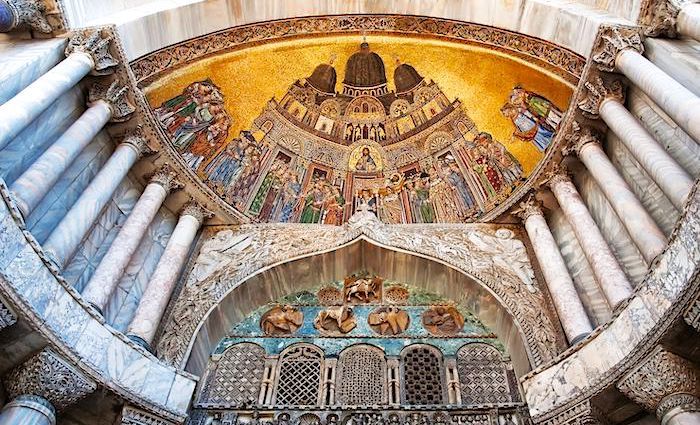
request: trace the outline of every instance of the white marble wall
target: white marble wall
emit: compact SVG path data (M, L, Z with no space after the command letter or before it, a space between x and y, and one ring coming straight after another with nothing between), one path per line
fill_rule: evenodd
M700 75L700 43L695 40L689 39L684 39L676 40L660 38L647 38L645 41L645 56L652 62L673 78L695 94L700 96L700 79L696 76Z
M67 41L62 38L41 40L0 40L0 104L4 103L35 80L39 76L43 74L64 58L63 50Z

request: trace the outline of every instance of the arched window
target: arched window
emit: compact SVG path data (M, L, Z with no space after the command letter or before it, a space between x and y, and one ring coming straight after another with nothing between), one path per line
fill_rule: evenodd
M320 392L321 378L324 356L322 350L314 345L306 344L294 344L281 353L278 364L278 380L275 400L275 404L286 406L317 406Z
M381 349L368 345L360 344L351 346L341 352L337 364L336 387L336 402L341 405L377 405L386 403L386 380L387 367L384 354Z
M493 346L483 343L471 343L463 346L457 353L457 366L460 386L462 405L468 405L490 403L512 402L506 369L501 353Z
M443 378L444 372L442 355L439 350L431 346L419 344L409 346L402 351L401 358L401 369L403 380L403 403L410 405L437 405L444 404L444 389Z
M220 404L234 406L238 406L246 403L257 402L265 363L265 349L253 343L240 343L232 346L225 351L219 359L211 362L205 386L200 397L200 404Z

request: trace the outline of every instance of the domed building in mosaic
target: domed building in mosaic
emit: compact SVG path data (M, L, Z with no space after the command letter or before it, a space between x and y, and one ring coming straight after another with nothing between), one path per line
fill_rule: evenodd
M700 89L700 4L692 0L491 0L336 2L217 0L165 1L0 0L0 411L0 425L683 425L700 424Z

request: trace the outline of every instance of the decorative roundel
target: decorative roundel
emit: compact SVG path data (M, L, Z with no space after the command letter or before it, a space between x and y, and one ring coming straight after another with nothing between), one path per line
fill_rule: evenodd
M261 317L260 326L264 334L268 336L284 336L294 334L301 326L303 322L303 313L295 307L288 305L277 305L269 310Z
M327 286L320 289L317 295L320 304L326 306L343 305L343 296L341 290L335 287L331 286Z
M434 133L428 137L427 143L430 152L433 153L447 146L452 142L452 138L450 134L444 131L440 131Z
M428 330L431 334L438 336L450 336L455 335L462 330L465 322L463 316L454 305L437 305L431 307L424 312L422 316L422 321L424 328Z
M385 289L384 296L385 301L390 304L403 305L407 304L409 296L409 292L408 289L402 286L395 285Z
M297 138L293 136L289 135L285 135L280 138L278 143L298 155L300 155L302 150L301 148L301 144Z
M405 332L408 327L410 322L410 318L407 312L396 306L387 306L383 307L380 307L372 311L368 316L368 323L374 332L383 336L395 336Z
M340 107L337 101L333 99L327 99L321 103L320 108L320 113L325 116L331 118L336 118L340 116Z
M393 102L390 106L390 116L396 118L400 117L406 114L410 108L410 104L407 100L403 99L398 99Z

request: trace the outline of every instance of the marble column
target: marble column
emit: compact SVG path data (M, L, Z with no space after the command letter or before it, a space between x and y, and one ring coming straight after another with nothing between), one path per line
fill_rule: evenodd
M695 425L700 424L700 399L696 396L700 390L699 382L700 376L696 367L689 361L661 347L657 346L648 357L626 374L617 384L618 389L629 398L651 412L655 412L662 425Z
M591 324L557 244L547 224L540 206L533 196L520 204L520 208L517 213L523 221L556 309L568 340L573 345L588 335L593 329Z
M120 143L111 156L49 236L43 245L45 251L59 268L63 268L70 260L84 237L97 219L117 188L131 168L147 148L146 141L142 135L134 133L128 136Z
M0 106L0 114L3 118L0 122L0 150L6 147L18 133L33 121L59 97L73 87L86 75L90 72L102 74L110 72L119 62L112 57L109 51L110 39L103 39L98 31L86 33L78 33L70 40L66 50L67 58L39 78L5 103Z
M652 37L657 37L662 36L672 38L680 36L688 37L700 41L700 4L692 1L681 1L679 5L676 0L647 0L643 2L640 12L639 22L644 28L645 35Z
M683 4L677 18L676 29L680 35L690 37L700 42L700 4L687 2L687 3Z
M26 362L10 371L4 380L10 402L5 406L0 414L0 425L56 425L56 411L66 408L96 390L96 384L87 378L82 373L59 356L51 348L46 348L30 358Z
M637 28L607 27L602 33L594 48L592 58L600 70L608 72L619 71L644 92L669 116L696 141L700 143L700 98L664 72L651 62L642 56L644 48Z
M579 158L585 165L603 192L648 264L665 249L667 242L665 235L625 181L602 149L597 136L587 128L582 129L574 122L574 126L578 128L570 139L574 143L573 147Z
M202 222L210 213L200 205L192 201L183 208L179 220L153 273L142 296L134 316L127 330L127 335L149 349L155 335L157 328L174 289L181 270L186 261L188 252Z
M112 293L118 284L131 259L153 219L171 190L182 187L181 183L176 180L177 173L168 166L164 166L154 174L125 222L82 293L84 299L101 311L106 307Z
M584 106L584 112L592 112L600 116L652 178L677 209L682 210L693 186L693 180L685 171L647 131L642 125L623 105L622 84L618 81L605 82L600 77L586 83L588 91Z
M564 172L560 171L553 174L549 179L548 183L568 221L571 225L575 235L580 244L598 282L610 305L614 309L631 295L633 290L624 272L621 268L612 252L571 180Z
M0 0L0 33L16 30L30 30L45 33L51 33L52 29L45 16L46 8L41 0Z
M130 115L133 111L127 100L127 88L121 86L115 81L106 91L103 86L96 86L91 90L90 101L91 106L21 175L10 187L15 201L25 220L53 186L62 174L93 139L108 121L122 119L126 111L131 111L126 116Z

